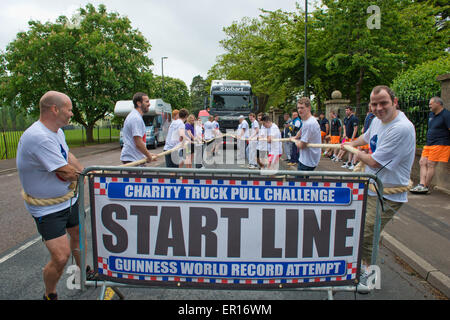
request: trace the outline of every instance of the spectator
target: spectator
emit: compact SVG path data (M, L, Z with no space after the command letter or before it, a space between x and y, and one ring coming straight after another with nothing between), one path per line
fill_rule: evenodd
M295 111L293 112L292 113L292 130L291 137L294 137L296 141L300 138L302 125L302 121L299 116L299 112ZM293 143L291 151L291 162L287 164L291 166L298 165L299 151L297 145Z
M290 138L291 134L290 127L292 123L292 120L287 112L284 115L284 128L282 134L282 138ZM291 161L291 154L292 142L288 141L284 142L283 143L283 150L286 155L286 160L289 164Z
M342 125L340 120L337 116L336 112L333 110L331 110L329 115L331 120L330 123L330 130L328 138L328 141L332 144L339 144L341 139L341 137ZM327 152L327 155L331 157L332 161L336 161L338 152L339 154L339 149L334 149L330 148Z
M418 185L410 190L411 192L425 194L429 192L432 179L435 173L435 169L438 162L447 163L450 157L450 111L444 108L443 101L440 97L432 97L429 102L430 113L428 122L427 141L423 149L420 161L420 181Z
M323 144L325 142L325 138L329 133L329 122L327 118L325 116L324 112L321 112L319 116L319 120L318 121L320 126L321 132L321 140ZM324 156L326 153L327 152L324 152Z
M358 137L358 119L353 113L353 109L351 106L347 106L345 110L346 116L344 119L344 125L343 142L350 142L354 140ZM342 166L342 168L346 168L350 170L354 170L353 154L349 152L347 161ZM338 155L338 159L342 159L346 152L345 150L341 150Z

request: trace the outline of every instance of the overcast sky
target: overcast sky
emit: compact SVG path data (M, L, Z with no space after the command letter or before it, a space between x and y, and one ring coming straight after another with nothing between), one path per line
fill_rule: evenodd
M0 0L0 50L4 51L8 43L15 39L17 32L28 30L28 21L32 19L44 22L48 21L55 22L56 18L61 15L71 16L77 12L77 8L84 7L88 3L94 4L96 9L101 2L106 5L108 12L114 11L124 16L128 16L132 23L132 27L140 30L152 46L150 54L154 64L153 69L154 74L161 75L161 57L168 56L164 63L164 75L182 79L189 88L194 76L199 75L205 78L209 69L215 62L216 57L223 52L219 44L220 40L224 39L223 27L229 26L234 21L238 21L244 17L257 17L260 13L259 9L273 10L280 9L291 12L296 9L296 0L226 0L222 1L210 0L107 0L100 1L68 0Z

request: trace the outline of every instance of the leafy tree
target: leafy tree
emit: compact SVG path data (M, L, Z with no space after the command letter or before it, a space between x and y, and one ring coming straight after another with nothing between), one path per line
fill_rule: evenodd
M198 75L194 77L190 86L191 111L196 114L200 110L204 109L204 99L209 95L207 83L200 75Z
M308 16L308 67L307 90L314 96L319 109L324 100L329 98L332 91L338 89L347 97L359 104L363 98L368 96L373 86L380 84L389 84L400 73L415 65L440 56L448 45L448 32L439 23L439 6L433 6L432 1L388 0L379 0L373 3L379 7L381 12L381 28L369 28L367 23L372 13L368 13L367 9L370 4L355 0L324 0ZM259 18L244 18L223 29L226 37L220 43L226 52L217 58L217 63L210 69L207 80L221 78L250 80L255 91L261 102L262 110L267 104L287 108L297 96L304 94L304 28L305 12L297 5L296 12L268 11L261 10Z
M49 22L29 21L29 31L18 33L16 39L8 45L5 53L6 67L11 74L6 95L9 100L17 99L19 108L37 114L38 110L37 105L40 98L47 90L55 90L64 92L72 99L74 116L73 120L86 128L88 142L93 140L93 128L96 122L104 117L106 113L113 112L114 105L117 100L128 100L137 91L148 91L151 86L152 76L150 69L152 62L147 56L151 46L139 31L132 28L130 20L126 17L122 17L117 13L108 13L105 6L100 4L97 10L91 3L79 9L79 14L71 19L61 15L54 23Z
M165 102L170 103L173 109L179 109L183 108L190 109L191 105L188 89L184 81L172 77L164 76L164 93L162 93L162 77L158 76L155 76L151 93L150 94L153 99L162 98Z
M445 55L435 60L428 61L414 67L402 73L393 80L392 85L393 90L395 91L398 98L402 101L425 99L431 98L431 96L438 94L440 91L440 83L436 80L436 76L447 73L450 73L450 54L445 54Z
M291 87L285 85L287 75L279 72L284 64L291 65L289 52L290 48L287 42L289 29L285 27L289 22L289 16L279 10L273 12L263 11L259 18L250 18L246 17L228 27L224 28L226 38L220 42L226 53L218 57L217 62L209 71L207 80L210 84L212 79L229 79L250 80L253 92L258 96L260 111L265 110L268 105L279 105L285 102L285 96L279 94Z

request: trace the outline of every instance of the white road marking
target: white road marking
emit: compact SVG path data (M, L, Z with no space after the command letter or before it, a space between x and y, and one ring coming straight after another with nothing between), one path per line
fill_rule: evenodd
M41 238L40 236L26 243L17 249L5 256L1 258L0 259L0 264L6 261L23 251L37 242L41 240Z

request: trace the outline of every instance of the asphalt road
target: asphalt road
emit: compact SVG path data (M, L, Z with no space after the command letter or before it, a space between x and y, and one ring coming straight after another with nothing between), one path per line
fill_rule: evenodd
M42 270L49 258L48 252L36 231L34 221L26 210L20 195L20 184L17 173L0 176L0 236L0 300L34 300L41 299L43 292ZM375 291L368 295L362 295L350 293L337 293L334 299L355 300L433 300L439 298L428 284L403 265L388 249L380 248L379 257L381 272L381 289ZM170 300L273 300L326 299L326 294L322 292L287 291L283 290L265 291L194 290L190 289L177 290L161 288L124 288L120 289L127 299ZM58 285L58 293L61 299L74 300L96 300L100 293L100 288L89 288L84 292L68 289L66 282L70 274L64 273ZM120 165L119 159L120 149L85 157L81 159L84 166L98 165ZM236 165L223 165L224 168L236 167ZM162 148L158 148L155 153L162 152ZM159 160L154 166L161 164L163 160ZM73 263L70 260L65 270ZM111 299L119 299L116 295Z

